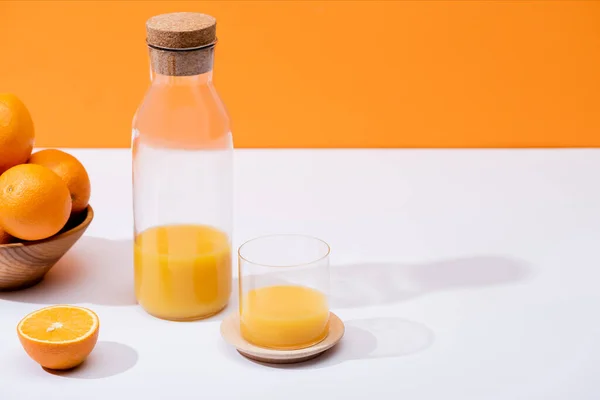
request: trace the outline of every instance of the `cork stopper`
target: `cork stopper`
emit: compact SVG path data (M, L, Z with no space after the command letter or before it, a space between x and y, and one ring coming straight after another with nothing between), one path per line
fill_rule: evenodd
M209 15L199 13L183 12L158 15L153 17L146 22L147 34L147 40L149 45L166 49L188 49L206 46L215 42L216 38L216 19Z
M147 43L150 49L150 57L153 68L158 73L167 75L182 76L195 75L211 71L213 62L213 48L216 41L216 19L209 15L198 13L181 12L158 15L150 18L146 23Z

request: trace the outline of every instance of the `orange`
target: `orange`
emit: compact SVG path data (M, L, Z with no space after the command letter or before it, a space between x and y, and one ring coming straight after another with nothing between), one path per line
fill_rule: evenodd
M71 198L67 186L59 176L46 167L32 164L22 164L13 167L0 176L0 225L8 233L17 238L25 240L37 240L47 238L57 233L64 227L70 216L71 208Z
M9 243L12 241L12 237L7 233L0 227L0 245Z
M26 315L19 323L17 327L17 333L22 346L30 357L44 368L60 370L72 368L82 363L88 356L96 345L99 331L99 319L94 312L86 308L67 305L57 305L43 308Z
M26 162L31 154L34 142L34 127L32 119L28 110L21 100L13 94L4 93L0 93L0 174L12 167Z
M29 163L41 165L50 169L58 175L66 183L71 195L72 203L72 212L77 213L84 210L87 206L90 198L91 190L90 180L86 170L79 160L70 154L57 149L47 149L35 153L29 158Z

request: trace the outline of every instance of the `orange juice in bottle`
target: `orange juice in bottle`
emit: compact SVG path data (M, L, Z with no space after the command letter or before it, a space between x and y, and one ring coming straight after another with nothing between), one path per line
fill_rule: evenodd
M216 40L216 20L209 15L194 13L173 13L151 17L146 23L151 72L151 84L134 117L132 141L133 199L135 237L134 244L135 293L139 304L150 314L160 318L172 320L192 320L204 318L219 312L227 305L231 291L231 253L233 141L227 112L213 84L213 59Z

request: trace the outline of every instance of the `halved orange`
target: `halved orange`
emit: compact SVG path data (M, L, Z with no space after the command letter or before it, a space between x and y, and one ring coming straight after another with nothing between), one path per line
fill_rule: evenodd
M68 305L56 305L37 310L25 316L18 324L17 331L22 346L31 358L45 368L58 370L71 369L82 363L92 351L97 341L99 330L99 319L94 312L86 308Z

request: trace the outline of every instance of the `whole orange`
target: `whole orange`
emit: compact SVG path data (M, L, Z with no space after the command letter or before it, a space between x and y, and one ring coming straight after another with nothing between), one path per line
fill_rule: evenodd
M11 168L0 176L0 225L8 233L17 238L25 240L40 240L51 236L57 233L64 227L70 216L71 208L71 198L67 186L59 176L46 167L33 164L22 164Z
M54 172L66 183L71 195L72 205L72 212L76 213L84 210L87 206L90 198L91 190L90 180L86 169L76 157L63 151L54 149L50 149L37 152L32 155L29 160L29 164L35 164L44 166L50 169Z
M12 239L13 238L0 227L0 245L3 244L11 243Z
M13 94L5 93L0 93L0 174L13 166L27 162L33 148L34 140L34 127L32 119L28 110L21 100Z

